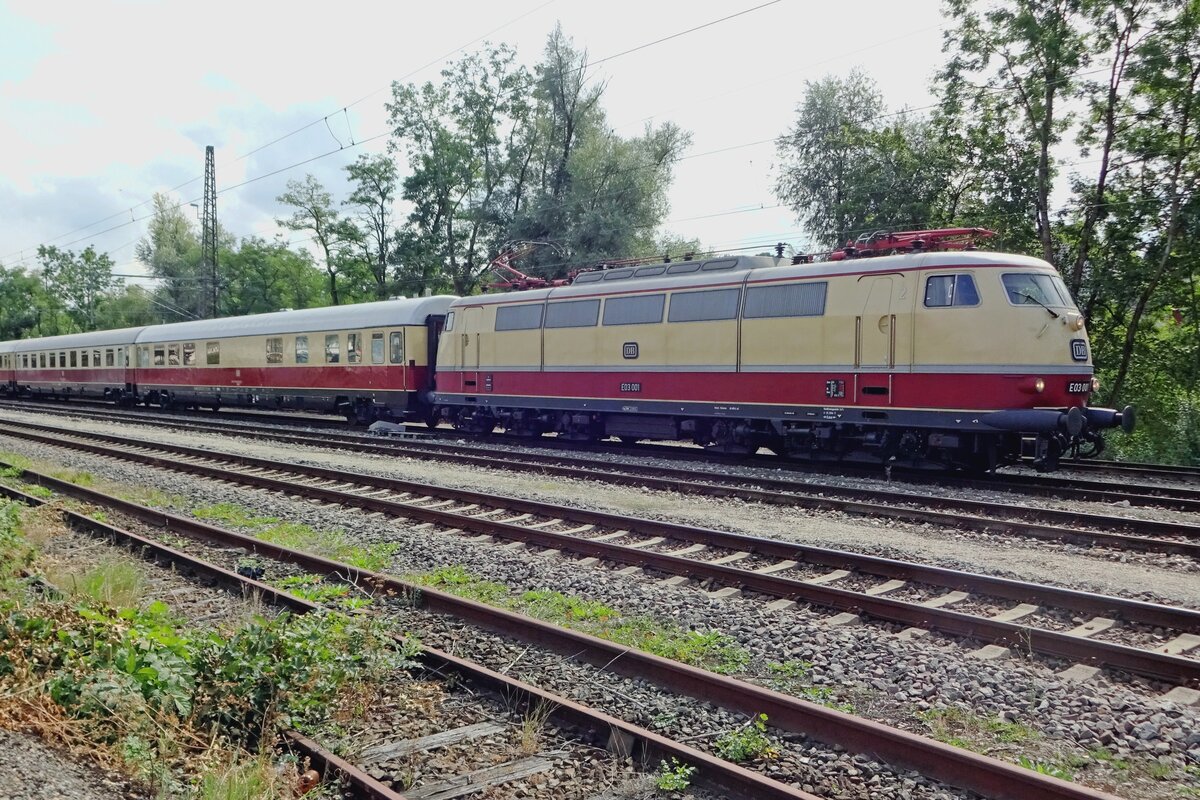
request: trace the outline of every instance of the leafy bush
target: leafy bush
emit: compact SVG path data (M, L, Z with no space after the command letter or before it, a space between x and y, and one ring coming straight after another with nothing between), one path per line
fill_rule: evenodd
M715 743L716 752L721 758L738 763L763 758L774 758L779 752L766 732L767 714L759 714L742 727L722 735Z
M697 770L695 767L681 763L673 757L669 765L666 761L661 761L656 776L655 784L658 789L666 791L681 791L688 788L692 777Z

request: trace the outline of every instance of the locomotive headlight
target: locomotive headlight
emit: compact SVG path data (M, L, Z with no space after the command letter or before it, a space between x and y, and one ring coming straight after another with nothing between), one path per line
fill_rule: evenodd
M1070 319L1069 326L1072 331L1079 331L1083 329L1085 322L1084 318L1082 314L1072 314Z
M1033 386L1036 393L1042 393L1045 388L1045 380L1041 378L1037 378L1034 382Z
M1092 393L1096 393L1099 392L1100 386L1100 378L1093 376L1090 383L1090 388Z

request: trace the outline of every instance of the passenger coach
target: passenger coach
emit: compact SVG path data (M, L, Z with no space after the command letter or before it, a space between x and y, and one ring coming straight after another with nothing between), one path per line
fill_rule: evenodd
M455 300L440 347L436 401L445 417L467 431L490 431L495 425L534 436L548 430L581 438L613 435L625 438L684 439L728 451L745 452L765 446L782 453L837 458L861 455L987 468L1016 459L1028 443L1048 469L1067 448L1100 449L1100 429L1132 422L1132 415L1086 407L1094 379L1084 322L1053 266L1036 258L970 251L925 252L803 265L768 257L740 257L620 268L580 274L569 286Z
M63 398L75 397L121 401L132 401L135 395L130 352L137 335L145 328L130 328L12 341L0 344L0 364L4 364L5 390L9 394Z
M425 417L423 395L430 387L436 354L433 346L445 312L454 297L438 296L291 311L147 327L135 339L137 392L144 403L168 407L183 405L216 409L222 405L301 409L338 413L362 422L384 417Z

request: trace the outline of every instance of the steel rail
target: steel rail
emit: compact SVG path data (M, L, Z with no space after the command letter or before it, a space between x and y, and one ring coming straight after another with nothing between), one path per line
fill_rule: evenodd
M415 604L431 612L451 616L494 632L548 648L624 676L650 681L668 690L744 714L767 713L773 727L919 771L929 778L998 800L1121 800L1110 794L1082 786L810 702L592 636L379 573L268 542L110 496L69 482L42 476L49 487L109 507L166 530L228 546L235 546L379 593L392 593L413 598ZM810 795L784 786L791 794L750 794L752 798L789 797L817 800ZM696 763L699 756L727 764L697 751L680 759ZM741 770L762 781L771 779ZM648 744L664 744L648 737Z
M227 470L211 465L169 459L147 453L55 439L23 431L25 437L61 446L74 446L100 455L117 456L153 466L232 481L289 494L300 494L334 504L353 506L460 530L645 568L695 579L707 579L774 597L784 598L867 615L885 621L993 643L1020 647L1042 655L1098 665L1184 685L1200 680L1200 661L1147 650L894 599L670 554L469 516L450 511L305 484L275 476ZM632 520L617 515L569 510L547 504L493 496L464 490L451 490L324 468L291 465L271 460L172 445L154 445L139 442L135 446L237 464L344 483L348 481L398 492L419 492L470 503L491 505L563 519L572 518L611 527L661 533L688 541L742 549L797 561L808 547L647 520ZM1115 612L1115 607L1177 620L1184 631L1196 629L1196 612L1112 598L1097 598ZM1061 590L1051 593L1067 602L1084 603L1085 594ZM1012 592L1017 587L992 580L989 584ZM975 578L961 573L958 580L971 586ZM1036 588L1026 584L1025 599L1036 595Z
M881 505L869 502L780 493L764 489L734 488L697 484L694 478L688 481L649 477L623 477L616 473L602 473L613 476L613 482L690 493L712 486L712 490L703 492L707 496L734 496L772 504L785 504L918 523L928 523L989 533L999 533L1048 540L1055 540L1139 551L1186 555L1200 559L1200 526L1106 517L1061 511L1046 512L1067 521L1116 521L1135 524L1176 535L1188 536L1190 540L1168 539L1010 519L1002 519L904 506ZM197 457L205 457L217 451L165 443L156 443L95 432L77 432L62 428L34 423L9 421L24 428L57 433L68 433L124 445L149 446ZM963 506L990 506L1002 510L1012 510L1010 505L977 501L949 500ZM893 493L907 503L921 503L927 497L897 492ZM251 457L225 453L221 457L251 463ZM443 494L449 490L434 487L425 487ZM0 422L0 429L17 431ZM583 472L575 477L587 478L591 473ZM366 480L370 476L356 475L358 479ZM278 468L279 462L272 462L272 468ZM310 471L320 468L302 467Z
M815 796L692 747L441 650L423 645L420 658L426 668L438 673L454 672L476 685L487 687L502 698L519 698L530 704L552 709L551 716L593 732L597 740L616 739L626 751L638 747L640 758L676 758L698 768L701 783L729 790L748 800L822 800ZM227 545L249 545L253 552L268 550L271 557L341 579L349 579L361 588L392 590L388 578L283 547L263 548L260 541L213 526L197 523L95 491L73 492L84 487L30 472L48 488L118 510L144 522L192 537ZM208 577L226 589L248 595L257 594L267 602L303 614L323 608L316 603L236 573L156 541L67 509L61 509L69 525L95 536L115 541L153 559ZM351 763L339 757L296 731L285 731L285 741L310 757L321 774L342 773L355 788L356 796L372 800L405 800L403 795L392 790ZM46 501L0 483L0 495L35 507ZM417 587L404 587L413 597Z
M652 477L671 476L686 481L702 480L732 486L755 484L808 494L816 492L828 496L847 491L859 491L862 498L875 491L797 481L719 474L711 471L612 463L578 456L578 451L691 461L707 464L724 463L806 474L827 474L831 468L869 479L880 479L881 469L836 462L812 464L756 455L736 457L689 448L648 444L620 447L543 438L523 439L499 437L500 442L552 450L570 450L571 454L515 453L516 461L486 456L478 446L447 443L447 431L421 431L416 435L433 440L386 440L353 433L285 433L278 429L177 416L168 412L105 413L94 406L81 408L77 403L66 410L70 414L142 424L151 422L182 430L244 434L274 441L330 447L341 444L367 452L394 455L434 455L445 460L518 470L552 472L555 467L576 467L582 470L596 470L595 474L559 473L615 483L614 474L625 473ZM1200 511L1200 489L1116 483L1042 476L1031 478L998 472L985 479L942 473L932 476L925 472L897 467L892 471L905 481L992 491L1012 492L1100 503L1128 501L1129 505L1157 507L1183 511ZM940 501L957 502L951 497L914 495L932 506ZM282 417L284 427L303 427L307 420ZM37 405L7 402L0 408L39 409ZM275 423L268 415L258 414L261 421ZM1011 512L1011 506L996 504ZM479 442L497 441L480 437ZM213 422L222 430L215 432Z

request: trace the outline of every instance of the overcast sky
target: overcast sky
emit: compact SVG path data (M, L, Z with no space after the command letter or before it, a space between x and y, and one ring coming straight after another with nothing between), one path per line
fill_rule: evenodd
M484 38L514 45L522 62L534 65L556 20L594 62L758 5L766 0L692 0L688 2L539 0L461 1L424 4L343 1L337 4L210 0L204 3L86 0L0 0L0 256L0 264L32 266L38 243L110 252L121 273L143 273L133 256L154 191L171 191L181 201L200 201L205 145L216 145L219 222L237 236L276 234L275 218L287 215L274 200L288 180L312 172L341 199L346 195L342 167L362 152L385 150L386 137L356 148L349 144L387 131L385 104L392 80L435 80L446 59L477 48ZM784 0L753 12L607 61L595 68L595 79L608 82L603 103L615 131L632 136L648 121L672 121L693 133L693 145L677 167L666 231L700 239L707 247L734 248L782 240L803 248L804 235L774 195L774 145L768 141L787 130L806 81L860 67L877 80L891 109L929 104L928 83L941 60L942 16L938 0L846 0L836 3ZM238 188L229 187L344 146L345 150ZM250 152L313 121L311 127L256 152Z

